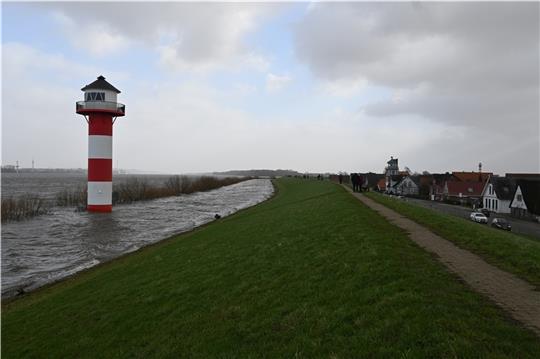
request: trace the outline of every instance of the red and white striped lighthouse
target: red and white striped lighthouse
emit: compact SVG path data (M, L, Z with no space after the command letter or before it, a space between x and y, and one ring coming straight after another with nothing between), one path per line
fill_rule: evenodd
M104 76L99 76L97 80L80 89L84 92L84 101L76 102L76 113L84 115L89 125L88 156L88 173L87 210L94 212L112 212L112 145L113 125L117 117L125 116L125 105L117 103L117 94L121 92L106 81Z

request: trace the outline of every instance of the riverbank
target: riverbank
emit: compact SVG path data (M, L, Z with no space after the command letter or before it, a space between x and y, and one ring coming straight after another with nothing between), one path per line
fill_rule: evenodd
M107 261L173 235L189 231L201 225L215 220L215 214L223 217L266 200L274 192L270 180L260 179L246 181L208 191L144 201L140 201L115 207L112 213L106 214L75 211L69 208L57 207L53 213L19 222L6 223L2 225L2 299L22 294L85 269Z
M342 188L329 182L292 179L276 180L278 192L271 200L184 235L180 235L161 245L150 247L77 276L71 280L5 305L2 312L2 354L8 357L34 356L69 357L160 357L164 356L211 357L240 357L257 356L280 357L304 356L363 357L367 356L482 357L535 357L540 350L540 343L534 335L511 320L500 310L458 281L428 254L411 242L403 232L360 203Z

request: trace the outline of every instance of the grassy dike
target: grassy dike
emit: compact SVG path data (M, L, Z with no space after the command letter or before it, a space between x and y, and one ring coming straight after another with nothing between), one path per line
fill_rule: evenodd
M462 248L467 249L477 254L493 265L512 273L540 288L540 242L526 237L495 229L469 221L465 219L443 214L423 207L374 192L367 192L366 196L429 228L435 233L453 242Z
M72 279L5 305L2 312L2 358L38 357L103 357L323 357L346 358L372 356L399 357L536 357L540 351L540 339L510 320L499 310L462 284L431 257L412 243L403 232L366 207L339 186L328 182L291 179L276 180L278 194L267 202L190 233L172 239L81 274Z

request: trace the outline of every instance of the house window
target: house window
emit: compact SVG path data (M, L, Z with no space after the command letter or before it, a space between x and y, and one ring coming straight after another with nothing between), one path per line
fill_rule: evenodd
M89 93L85 93L85 101L105 101L105 93L103 92L87 92Z
M522 200L522 196L523 195L519 194L517 196L517 201L521 202Z
M499 201L495 200L495 211L499 210L498 209L498 202Z

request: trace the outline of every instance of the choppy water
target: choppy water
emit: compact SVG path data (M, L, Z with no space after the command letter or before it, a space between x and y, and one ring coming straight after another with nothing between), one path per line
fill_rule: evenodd
M7 173L1 173L2 186L1 191L3 197L17 197L27 194L37 195L42 198L49 200L55 200L56 194L66 189L75 189L87 186L87 174L82 172L79 173L69 172L64 173L60 172L39 172ZM171 175L144 175L122 174L114 174L114 185L118 184L134 178L142 180L150 185L158 186L162 186Z
M53 213L24 221L7 223L2 225L1 267L2 271L2 297L6 298L16 295L19 290L29 291L100 263L179 233L187 231L213 220L216 213L225 216L263 201L273 194L273 186L269 180L258 179L243 182L211 191L115 206L112 214L102 214L83 212L77 212L72 208L63 208L55 207Z

